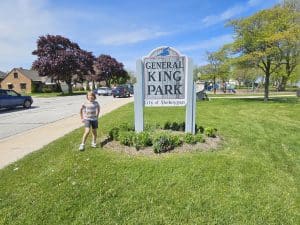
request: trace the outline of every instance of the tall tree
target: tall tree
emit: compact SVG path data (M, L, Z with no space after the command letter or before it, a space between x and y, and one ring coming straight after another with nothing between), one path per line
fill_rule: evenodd
M247 84L251 84L253 88L253 85L255 81L259 75L260 72L257 68L250 65L239 63L237 64L233 64L232 67L232 78L237 80L239 84L240 87L241 85L241 83Z
M93 69L94 57L91 52L88 52L81 49L78 44L70 41L69 39L59 35L48 35L42 36L37 40L37 49L31 53L39 58L33 62L32 68L37 70L40 76L48 76L57 81L65 81L68 86L68 92L72 94L72 79L76 77L79 80L83 80L85 75L93 73L95 71Z
M235 40L232 46L239 57L238 57L241 62L250 62L254 64L263 71L265 78L265 82L264 101L268 101L269 95L269 90L270 76L279 69L283 62L284 57L282 48L284 41L289 39L294 26L289 18L288 12L283 8L279 6L276 6L267 10L263 10L245 19L234 20L229 23L234 27L235 36Z
M96 58L95 66L96 70L96 74L95 79L98 81L104 81L106 84L106 86L110 87L112 83L124 83L130 78L127 72L124 68L123 64L119 62L114 58L109 55L105 55L103 54Z
M225 47L219 50L219 51L207 53L207 60L208 58L209 65L207 65L202 68L202 73L204 73L204 77L211 79L213 82L213 90L215 94L216 92L216 83L217 79L221 79L223 83L228 79L229 72L230 68L228 62L227 49L226 45Z
M283 56L283 67L284 73L281 74L279 81L278 90L280 91L284 91L286 87L287 81L291 79L292 75L295 70L296 66L300 63L299 59L300 53L300 14L296 8L296 3L286 3L282 6L286 13L286 18L290 23L290 28L286 32L285 39L281 41L280 49Z

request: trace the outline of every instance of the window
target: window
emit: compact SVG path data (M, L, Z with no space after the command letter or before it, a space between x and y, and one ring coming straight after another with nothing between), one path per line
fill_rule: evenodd
M8 89L13 89L14 85L13 87L13 84L8 84Z
M15 72L14 74L14 78L17 79L18 79L18 73Z
M15 91L9 90L8 92L7 90L7 95L12 96L19 96Z
M26 83L20 83L20 89L23 90L25 89L26 91Z

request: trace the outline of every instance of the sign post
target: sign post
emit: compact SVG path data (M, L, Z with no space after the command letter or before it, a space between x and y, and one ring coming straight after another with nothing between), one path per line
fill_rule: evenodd
M193 81L193 76L192 71L193 67L192 60L182 55L176 50L170 47L163 46L155 49L150 52L148 56L143 57L143 59L137 61L137 83L135 86L135 105L135 131L139 132L143 131L144 122L143 119L143 107L168 106L186 106L186 132L195 133L195 91Z

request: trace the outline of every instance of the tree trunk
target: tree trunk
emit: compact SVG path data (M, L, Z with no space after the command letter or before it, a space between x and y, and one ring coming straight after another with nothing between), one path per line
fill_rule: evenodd
M68 82L66 82L68 86L68 93L71 94L72 94L72 84L69 80Z
M265 83L264 98L264 102L267 102L269 98L269 86L270 74L268 70L266 73L265 79Z
M289 77L283 76L280 83L278 87L278 91L285 91L286 86L288 78Z
M213 83L213 91L215 95L216 93L216 78L214 76Z

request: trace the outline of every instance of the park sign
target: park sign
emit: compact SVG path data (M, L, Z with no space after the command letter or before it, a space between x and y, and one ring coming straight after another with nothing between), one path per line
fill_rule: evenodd
M181 56L179 52L174 49L170 47L160 47L151 51L149 55L143 58L144 70L143 72L144 76L144 102L145 106L182 106L186 105L186 71L186 61L187 61L185 56Z
M195 84L193 81L193 72L192 74L193 65L192 60L186 56L182 56L178 51L170 47L165 46L159 47L153 50L146 56L141 59L138 59L136 63L136 75L137 81L134 87L135 132L140 132L144 130L144 106L186 106L185 132L195 133L195 113L196 97Z

